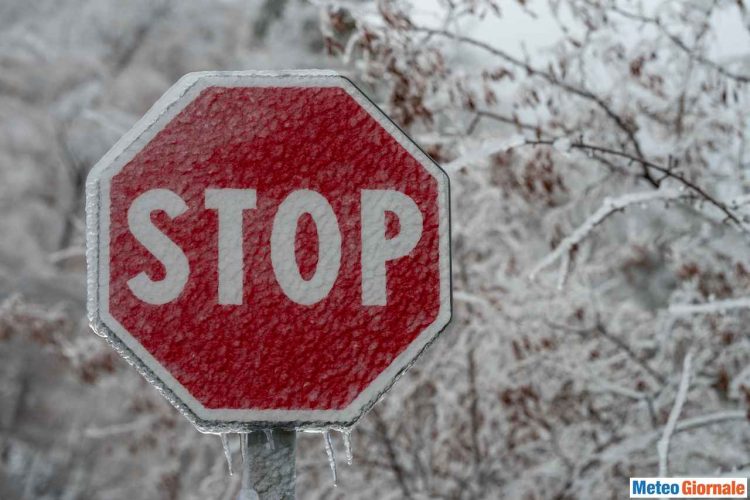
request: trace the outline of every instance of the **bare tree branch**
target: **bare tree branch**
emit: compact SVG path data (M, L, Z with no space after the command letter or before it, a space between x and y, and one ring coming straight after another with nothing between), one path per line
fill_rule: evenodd
M740 230L745 230L742 221L724 203L720 201L694 182L679 174L671 167L666 167L622 151L607 147L585 143L581 141L575 141L570 143L570 148L597 152L617 156L643 165L664 174L665 178L671 178L688 188L701 198L717 208L724 213L727 219L735 223ZM548 140L527 140L525 144L532 145L537 145L554 146L554 141Z
M552 73L535 68L528 63L506 52L480 40L450 32L446 30L421 27L413 27L414 31L441 36L477 47L487 51L515 66L523 69L530 75L539 77L569 93L592 102L603 111L616 125L625 134L639 159L644 157L641 146L632 128L605 100L588 89L576 86L560 79ZM654 186L658 188L658 181L650 174L647 163L641 163L643 167L642 177Z

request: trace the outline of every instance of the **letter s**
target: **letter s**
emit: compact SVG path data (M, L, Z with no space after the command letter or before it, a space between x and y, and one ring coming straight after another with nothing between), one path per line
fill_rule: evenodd
M138 196L133 202L128 211L128 222L130 231L134 236L153 256L157 258L165 268L165 278L159 281L153 280L143 271L126 283L137 298L150 304L161 305L170 302L175 299L181 294L189 276L190 270L188 260L181 248L155 226L151 220L151 212L159 210L165 211L170 218L174 218L185 212L188 208L183 199L171 190L165 189L152 189Z

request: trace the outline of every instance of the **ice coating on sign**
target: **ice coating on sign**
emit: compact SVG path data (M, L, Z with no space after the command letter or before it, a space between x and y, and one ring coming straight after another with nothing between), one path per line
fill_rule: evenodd
M112 155L116 169L88 190L98 193L99 205L91 200L89 216L103 234L88 243L99 248L98 280L89 289L106 308L102 321L126 346L116 345L156 382L181 409L196 412L201 419L217 421L351 423L427 343L421 341L414 352L404 357L420 335L431 331L428 341L444 326L449 315L449 267L447 253L447 179L425 168L426 157L405 139L395 139L396 128L374 118L372 109L343 78L334 84L273 85L247 84L239 74L235 84L207 84L195 91L180 90L187 103L179 109L166 105L160 119L166 123L154 133L136 137L132 146ZM386 212L381 235L376 227L362 231L363 193L398 192L412 200L421 218L420 233L404 255L395 251L365 252L385 259L385 304L363 304L363 238L373 234L386 243L399 237L402 222L383 204L372 204ZM129 283L137 276L148 276L140 284L158 283L174 271L169 256L138 238L135 223L151 225L187 257L189 274L178 294L170 287L168 296L135 293ZM316 192L306 200L324 200L330 211L301 210L295 224L284 219L279 235L293 240L293 250L280 253L293 261L272 266L271 236L281 203L294 192ZM187 209L172 217L155 203L149 216L128 220L128 211L138 197L153 190L165 190L182 199ZM220 224L222 190L255 197L227 220L242 220L230 235ZM219 242L242 253L242 279L227 274L227 263L219 261ZM296 296L289 287L328 271L323 292ZM329 263L331 238L318 239L330 233L333 224L341 238L337 269ZM231 288L219 299L221 269ZM371 387L375 390L353 410L351 405ZM285 289L280 283L284 269L293 269ZM372 383L392 366L396 367L384 382ZM245 416L246 409L264 417ZM346 417L336 418L336 411L346 411Z

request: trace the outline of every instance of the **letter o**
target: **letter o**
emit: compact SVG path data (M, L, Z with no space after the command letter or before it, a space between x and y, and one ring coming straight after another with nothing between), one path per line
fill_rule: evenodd
M331 206L325 197L312 190L302 189L290 193L280 205L274 219L271 237L271 256L272 266L278 283L290 300L303 305L312 305L326 297L337 279L341 257L341 236L337 219ZM305 212L311 216L317 228L319 256L314 275L308 281L302 277L296 260L295 247L296 232L299 219Z

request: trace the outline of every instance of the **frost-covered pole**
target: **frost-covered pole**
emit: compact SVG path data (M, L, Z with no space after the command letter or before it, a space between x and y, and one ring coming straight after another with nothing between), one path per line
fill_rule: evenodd
M295 463L296 431L275 429L271 432L253 432L242 435L242 452L243 459L241 488L238 500L289 500L295 498Z

